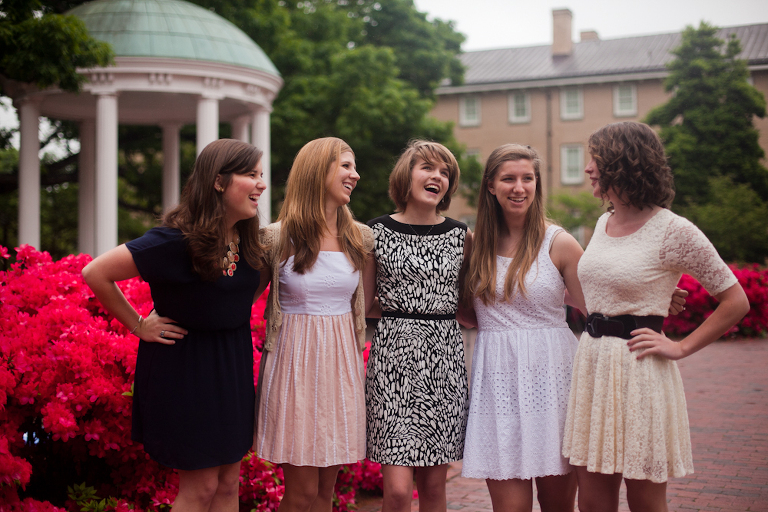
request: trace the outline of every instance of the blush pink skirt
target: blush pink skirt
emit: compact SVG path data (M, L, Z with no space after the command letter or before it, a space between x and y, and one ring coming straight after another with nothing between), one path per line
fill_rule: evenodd
M365 457L365 425L364 364L362 354L357 345L352 312L333 316L317 316L301 314L284 314L275 350L264 353L261 368L254 448L258 456L274 463L286 463L298 466L324 467L355 462Z

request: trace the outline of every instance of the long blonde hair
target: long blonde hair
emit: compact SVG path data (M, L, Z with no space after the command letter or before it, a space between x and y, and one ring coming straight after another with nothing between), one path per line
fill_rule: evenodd
M529 160L535 173L536 187L533 201L526 214L523 236L517 247L511 263L508 269L504 285L504 301L509 301L514 297L516 288L524 298L526 294L524 278L536 260L544 238L548 220L545 214L540 170L541 160L536 150L530 147L517 144L506 144L494 150L487 160L480 189L476 227L473 242L473 249L465 289L464 302L470 302L473 297L479 297L486 306L495 303L496 281L496 259L499 236L505 222L502 209L497 199L489 190L502 164L507 161Z
M338 166L333 164L339 162L341 154L345 152L353 152L349 145L339 138L329 137L314 140L304 145L296 156L289 174L286 187L286 195L277 220L281 222L280 252L287 258L292 244L294 251L293 270L302 274L311 269L317 259L323 237L328 233L325 212L326 178L330 172L337 172ZM337 209L337 226L341 248L356 270L363 270L366 256L361 233L356 224L353 214L346 204Z

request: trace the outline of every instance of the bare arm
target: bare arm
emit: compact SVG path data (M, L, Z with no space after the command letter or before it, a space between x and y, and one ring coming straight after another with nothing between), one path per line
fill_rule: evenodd
M84 279L106 310L110 312L113 316L142 340L174 345L176 339L181 339L187 334L186 330L174 324L170 318L160 316L154 311L143 321L139 323L139 315L125 297L115 282L137 277L139 273L131 254L125 245L121 245L96 258L83 269L82 274ZM162 330L165 338L159 336Z
M651 355L656 355L670 359L677 360L688 356L700 350L720 337L744 317L749 310L749 302L741 285L737 283L714 297L720 302L715 310L695 331L679 342L675 342L666 337L663 333L659 333L647 328L637 329L631 333L635 337L627 342L631 351L646 349L638 355L638 359Z
M562 276L566 288L565 303L578 309L585 315L587 315L587 310L580 282L577 275L578 263L583 252L582 248L572 235L564 231L560 231L555 237L550 248L550 256L552 261Z

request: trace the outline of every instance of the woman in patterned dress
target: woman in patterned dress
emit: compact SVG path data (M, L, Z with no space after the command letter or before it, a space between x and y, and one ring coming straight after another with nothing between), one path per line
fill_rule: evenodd
M583 250L572 236L546 219L540 174L541 159L533 148L516 144L507 144L494 150L488 158L481 185L473 251L464 292L468 302L473 301L478 323L478 333L473 354L471 395L462 474L466 477L486 479L495 512L532 511L532 479L536 479L539 503L542 511L573 511L577 481L571 467L561 454L561 443L571 376L571 369L577 341L566 322L563 300L566 287L578 308L586 311L577 274L578 262Z
M674 196L671 172L659 137L649 126L631 121L604 126L591 135L589 142L590 161L585 170L593 186L594 196L610 201L609 211L598 220L595 232L580 261L578 273L590 315L576 353L563 442L563 453L577 469L580 511L617 511L622 478L626 482L628 503L632 511L666 511L666 484L668 477L679 477L693 472L689 428L682 381L675 361L704 348L734 326L750 309L746 295L733 274L698 227L667 210ZM692 275L720 302L717 308L696 330L678 342L670 340L660 330L666 311L666 300L684 271Z
M253 353L250 326L251 305L257 296L264 251L259 242L258 199L266 187L262 175L261 150L240 141L221 139L208 144L196 159L194 169L182 193L180 204L166 215L161 226L92 260L83 270L83 277L103 306L140 339L136 366L131 439L143 443L145 451L156 461L179 471L179 489L171 510L237 510L241 458L250 450L254 418ZM139 275L150 284L154 308L147 318L141 318L114 283Z
M467 387L462 335L456 317L459 293L459 275L470 249L471 234L466 225L439 215L450 206L451 196L458 187L459 168L454 156L443 146L433 142L413 141L400 157L390 176L389 194L397 207L397 213L380 217L368 222L374 233L375 268L366 267L366 289L377 289L381 316L372 340L366 379L368 459L382 464L383 486L383 512L410 510L414 477L419 495L421 512L446 511L445 483L448 463L462 458L466 420Z
M362 270L369 258L373 242L371 229L355 221L347 205L359 178L352 149L339 138L324 138L309 142L297 154L287 181L286 197L277 222L264 229L264 239L272 282L266 310L267 334L261 364L257 397L257 430L253 441L258 457L283 465L285 493L278 510L282 512L305 511L331 511L335 480L341 465L365 458L365 416L363 348L365 327Z

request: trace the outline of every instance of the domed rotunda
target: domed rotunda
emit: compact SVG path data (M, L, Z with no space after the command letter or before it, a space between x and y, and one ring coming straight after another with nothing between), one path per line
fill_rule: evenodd
M19 243L40 247L39 116L78 121L80 125L79 187L79 251L96 255L117 246L117 188L118 124L160 125L163 132L163 209L167 209L178 203L180 190L179 169L179 131L182 125L195 123L197 128L197 152L218 137L219 122L231 122L233 137L253 144L264 151L263 165L266 181L269 186L270 111L272 103L283 83L278 71L259 46L237 27L213 12L181 0L97 0L74 8L69 13L82 19L93 37L111 44L116 56L113 67L77 70L89 79L78 95L53 88L44 90L24 88L12 94L20 119ZM261 209L262 221L269 221L269 189L262 196Z

